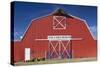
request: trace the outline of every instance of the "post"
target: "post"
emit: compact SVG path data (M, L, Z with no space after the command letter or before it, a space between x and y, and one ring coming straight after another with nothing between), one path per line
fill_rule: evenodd
M57 41L59 42L59 59L61 59L61 45L60 41L62 40Z
M45 60L47 57L47 55L46 57L47 53L45 50Z
M51 41L49 39L49 58L48 56L49 60L51 55L50 54L50 43Z
M72 41L70 39L70 58L72 58Z

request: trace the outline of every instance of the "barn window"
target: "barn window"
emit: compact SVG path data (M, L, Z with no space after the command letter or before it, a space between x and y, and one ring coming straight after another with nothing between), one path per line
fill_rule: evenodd
M56 29L54 30L59 29L66 29L66 17L64 16L53 16L53 29Z

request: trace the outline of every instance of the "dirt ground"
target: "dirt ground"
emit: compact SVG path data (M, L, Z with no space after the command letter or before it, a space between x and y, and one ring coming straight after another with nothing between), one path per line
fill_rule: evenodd
M59 63L63 63L76 62L83 62L87 61L85 62L90 61L96 61L98 59L95 57L91 57L93 58L80 58L68 59L48 59L44 61L40 61L30 62L18 62L14 64L15 66L28 65L34 65L47 64L52 64Z

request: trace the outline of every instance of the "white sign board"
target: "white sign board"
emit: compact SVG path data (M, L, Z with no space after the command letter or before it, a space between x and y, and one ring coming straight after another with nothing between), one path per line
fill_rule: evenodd
M50 35L49 37L48 35L48 40L54 40L52 41L59 40L71 40L71 35Z

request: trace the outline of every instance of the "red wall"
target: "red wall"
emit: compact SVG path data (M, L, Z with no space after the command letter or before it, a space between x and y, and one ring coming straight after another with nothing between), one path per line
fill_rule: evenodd
M38 57L44 57L45 50L46 51L48 51L48 41L37 41L34 39L47 39L47 36L50 35L72 35L72 37L81 38L84 40L80 40L72 41L72 43L73 57L75 58L90 57L96 57L96 42L91 35L85 23L84 22L84 21L74 18L67 18L66 22L67 26L65 30L53 30L53 25L52 27L53 21L53 15L49 15L49 16L42 17L38 19L32 21L31 24L28 29L24 35L23 39L19 42L15 42L14 45L14 61L24 61L24 49L27 48L31 48L31 58Z

